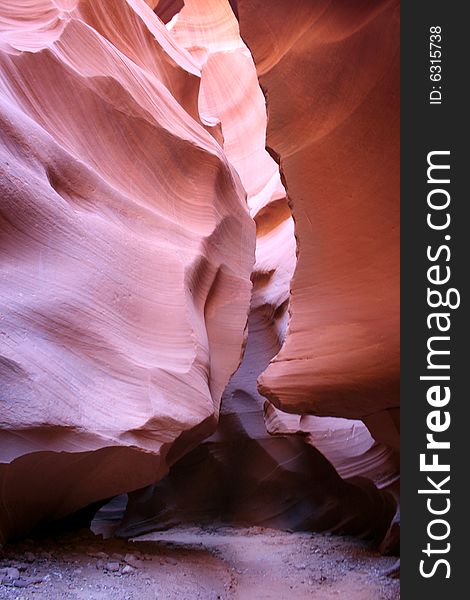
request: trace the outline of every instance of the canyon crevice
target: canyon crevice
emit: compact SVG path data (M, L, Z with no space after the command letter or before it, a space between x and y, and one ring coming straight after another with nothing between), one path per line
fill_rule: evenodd
M93 531L129 537L182 524L226 523L353 534L382 542L388 551L397 551L396 541L386 536L397 510L399 429L399 149L398 74L399 23L396 0L350 5L335 1L189 0L182 2L130 0L37 0L4 4L0 7L1 169L0 253L1 257L0 382L0 543L96 503Z

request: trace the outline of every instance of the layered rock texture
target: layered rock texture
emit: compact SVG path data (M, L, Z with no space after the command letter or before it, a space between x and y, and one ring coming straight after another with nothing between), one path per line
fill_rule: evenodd
M290 529L310 529L339 531L382 539L394 513L395 505L391 497L375 488L396 490L397 460L392 449L375 441L362 421L335 417L320 417L282 412L257 391L257 380L273 358L281 356L287 327L289 291L295 265L294 225L277 166L264 150L266 116L263 98L254 74L254 66L238 33L237 22L225 3L218 0L203 3L187 1L170 31L202 64L202 89L206 91L200 102L205 115L221 120L224 151L236 168L247 191L250 210L257 226L256 262L252 273L253 287L247 346L243 361L224 392L218 429L213 436L178 462L161 482L141 492L131 494L124 513L126 498L114 501L99 513L94 523L95 530L106 532L112 527L118 535L129 536L170 527L182 522L237 522ZM253 168L257 163L263 166L261 171ZM308 412L316 412L313 401Z
M46 0L2 5L1 101L2 107L2 359L1 464L0 508L3 536L26 530L42 519L61 516L94 501L154 482L165 473L169 462L215 430L221 393L240 361L251 288L250 276L254 259L255 227L246 207L246 192L216 138L219 133L198 113L201 69L147 5L139 0L56 2Z
M329 531L357 535L381 541L395 512L395 502L390 494L375 487L373 481L384 489L392 484L395 465L390 450L374 442L362 422L337 419L325 419L304 424L291 422L293 416L279 411L273 418L274 407L257 393L255 374L265 368L278 347L275 325L270 315L259 309L250 313L248 342L243 362L224 392L219 423L216 433L176 463L162 481L141 492L130 494L124 513L126 498L113 502L98 513L93 524L94 531L128 537L155 530L166 529L183 523L202 524L234 523L278 528L291 531L300 530Z
M397 477L398 339L398 22L396 1L349 3L330 1L188 0L184 2L129 0L23 0L0 7L2 199L0 220L2 265L0 473L0 541L94 503L129 491L109 505L117 533L127 536L184 522L238 522L294 529L327 529L383 539L397 505L386 489L395 489ZM94 519L97 530L107 517L105 509Z
M371 2L293 1L287 10L284 1L238 0L241 34L253 54L261 86L266 92L269 108L267 143L279 157L296 224L299 259L291 287L289 330L283 347L260 378L260 391L279 407L290 412L353 418L367 418L383 411L395 411L399 398L399 254L399 9L397 0Z

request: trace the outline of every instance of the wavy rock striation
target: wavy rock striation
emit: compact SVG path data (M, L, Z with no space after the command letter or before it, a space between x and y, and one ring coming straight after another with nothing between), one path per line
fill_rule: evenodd
M1 151L3 155L1 233L3 314L1 320L0 541L99 501L129 491L129 497L119 496L97 515L93 528L104 531L110 515L118 534L127 536L184 522L237 522L293 529L330 530L383 539L397 506L389 492L397 480L398 327L397 17L395 0L350 5L327 1L263 2L259 0L146 0L23 0L0 7Z
M341 458L343 480L332 464L311 442L302 431L273 435L267 432L263 412L273 406L256 392L256 376L267 364L279 346L274 323L264 311L257 309L250 313L248 343L243 361L224 392L218 429L212 436L173 465L168 475L153 486L141 492L130 494L125 513L121 522L125 501L114 502L99 512L93 524L94 531L108 534L111 530L122 537L130 537L156 530L162 530L184 523L211 524L224 523L262 526L290 530L310 530L352 534L381 541L395 513L395 502L389 493L377 489L371 481L358 474L370 474L364 464L371 466L372 473L377 473L377 457L367 450L374 444L365 442L352 444L337 436L337 427L330 430L329 443L336 451L332 459ZM370 436L362 423L358 423L351 439L357 440L362 425L362 438ZM379 457L378 465L383 466L383 457Z
M237 23L225 0L211 0L203 3L188 0L171 27L172 35L198 60L203 72L199 108L206 119L220 122L226 155L237 170L248 194L248 203L257 226L256 262L252 273L253 287L247 346L243 361L224 392L218 429L210 438L175 464L166 478L148 489L131 494L122 520L126 499L115 500L99 513L93 524L95 531L114 532L125 537L170 527L182 522L199 523L220 521L294 529L310 529L339 531L382 539L394 514L395 504L390 496L374 487L389 488L397 479L396 459L391 449L375 442L362 421L288 414L281 411L258 393L256 380L280 349L286 332L290 283L295 265L294 227L277 166L265 150L266 108L256 77L252 60L239 36Z
M268 3L258 0L238 0L241 34L253 54L262 88L266 91L269 109L267 143L279 157L296 225L299 257L291 288L290 321L285 343L259 380L260 390L278 407L290 412L359 419L397 408L399 396L399 177L399 120L398 4L397 0L355 3L294 1L287 6L280 0Z
M0 538L22 533L43 520L60 517L92 502L147 485L162 476L179 455L215 430L222 391L240 361L251 288L250 276L254 259L255 227L246 207L246 192L216 139L218 132L198 115L201 69L142 0L5 2L1 9L0 55L2 184L1 226L2 279L1 394Z

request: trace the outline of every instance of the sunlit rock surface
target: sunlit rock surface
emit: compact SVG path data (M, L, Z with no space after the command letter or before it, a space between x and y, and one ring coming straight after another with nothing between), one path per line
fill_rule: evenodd
M8 537L97 501L130 491L115 500L96 515L95 531L108 521L119 535L133 535L183 522L237 522L293 529L332 530L382 539L395 513L395 501L384 489L396 488L398 337L397 21L394 1L350 7L341 2L189 0L54 1L42 0L4 5L0 30L4 162L1 251L6 257L2 279L5 306L0 371L4 385L0 443L0 535Z
M290 412L353 418L361 418L397 407L399 399L399 97L399 13L397 0L356 3L296 0L287 7L284 1L238 0L241 35L253 54L261 85L266 92L269 113L267 143L279 157L295 221L299 255L292 286L289 329L283 347L259 380L261 391L279 407Z
M363 421L289 414L280 411L258 393L256 380L280 349L286 331L290 282L295 266L295 248L294 228L277 165L264 149L266 118L265 102L255 78L253 63L238 35L237 23L225 2L217 0L202 3L189 0L172 25L171 31L202 65L202 91L199 107L207 119L217 119L222 126L224 151L237 170L248 193L248 203L257 225L256 261L252 277L254 285L248 331L248 342L243 361L224 392L218 429L215 434L173 466L168 476L150 488L130 495L124 515L125 499L113 501L98 514L93 525L95 530L126 536L137 535L156 529L165 529L182 522L197 523L224 521L284 528L342 531L380 539L384 536L395 510L393 498L373 487L387 488L396 482L397 474L396 459L391 449L374 441ZM256 164L263 164L263 170L252 169Z
M163 475L172 461L215 429L222 391L241 358L251 286L250 276L254 259L255 227L246 207L246 193L209 126L199 117L200 66L174 39L150 8L141 0L37 2L3 3L1 10L0 58L2 183L1 226L2 280L1 355L0 506L2 538L27 530L41 520L61 516L94 501L149 484Z

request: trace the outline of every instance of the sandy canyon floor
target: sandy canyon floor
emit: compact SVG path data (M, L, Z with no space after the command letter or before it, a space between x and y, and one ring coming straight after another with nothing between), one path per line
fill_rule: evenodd
M144 536L128 542L117 540L103 540L86 531L47 538L23 541L6 546L0 553L0 599L5 600L217 600L309 599L314 600L395 600L400 597L398 580L384 575L395 563L394 558L383 557L370 550L366 544L349 538L305 533L288 533L268 529L215 527L211 528L182 528Z

